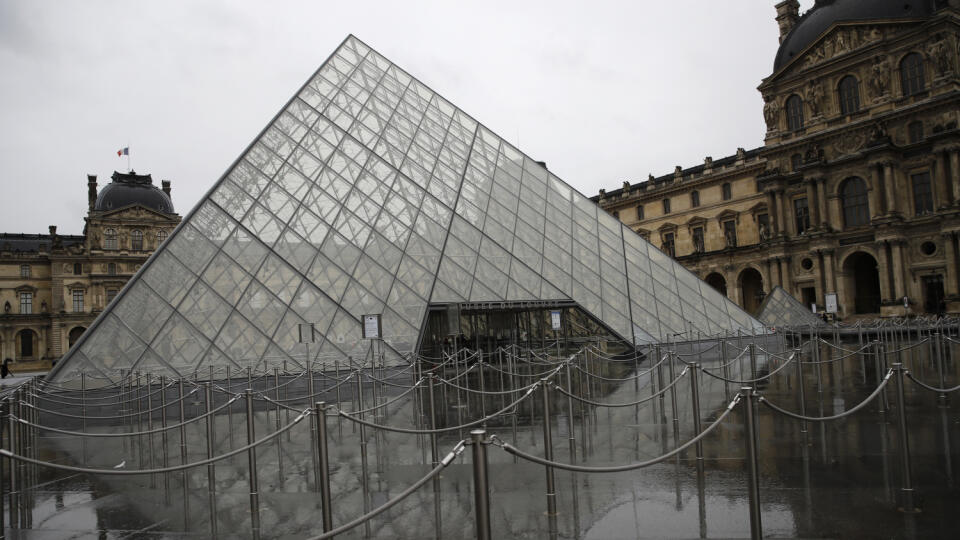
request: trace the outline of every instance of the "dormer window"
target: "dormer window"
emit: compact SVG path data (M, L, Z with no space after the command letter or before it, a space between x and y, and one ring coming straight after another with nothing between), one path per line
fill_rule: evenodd
M118 250L118 243L117 234L116 230L112 228L104 229L103 238L103 250Z
M918 53L910 53L904 57L900 64L901 78L901 84L903 96L911 96L925 91L925 84L924 63L922 55Z
M838 90L841 113L844 115L849 115L858 112L860 108L859 83L857 79L852 75L848 75L841 80L838 86Z
M794 94L787 99L785 106L785 110L787 118L787 123L789 131L796 131L802 129L804 126L803 109L803 104L802 100L798 95Z

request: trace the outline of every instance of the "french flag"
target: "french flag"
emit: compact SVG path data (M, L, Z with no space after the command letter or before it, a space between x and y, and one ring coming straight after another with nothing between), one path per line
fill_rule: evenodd
M125 155L129 155L129 147L125 147L117 151L118 158L119 157Z

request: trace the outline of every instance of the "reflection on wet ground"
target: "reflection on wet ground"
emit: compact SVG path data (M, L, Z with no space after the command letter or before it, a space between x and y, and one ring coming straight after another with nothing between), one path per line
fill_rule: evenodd
M843 538L953 538L960 529L960 490L955 483L960 427L957 405L907 379L904 383L912 478L920 513L903 513L903 478L896 387L892 378L882 395L855 413L832 422L803 423L761 405L757 407L759 494L763 532L766 537ZM741 538L750 536L743 410L739 405L704 438L700 467L693 446L677 457L639 470L612 474L555 472L557 515L547 516L545 467L514 457L495 444L487 445L492 538ZM691 375L684 362L703 362L698 385L703 429L709 428L742 386L724 381L753 379L747 340L731 341L721 359L716 340L687 345L655 368L655 352L636 364L592 348L550 380L589 402L623 405L650 397L642 404L601 408L550 390L553 460L577 464L603 466L645 461L666 453L694 436ZM250 538L252 525L247 451L205 467L141 476L107 476L23 466L4 467L4 525L10 538L207 538ZM46 462L116 470L163 468L222 454L248 444L244 397L224 406L248 381L220 379L211 388L212 434L208 451L205 390L184 384L183 418L202 417L180 429L156 430L181 423L179 384L165 383L83 393L41 392L35 415L13 408L17 417L66 430L102 433L156 431L149 435L85 438L46 430L22 439L16 453ZM344 412L384 405L363 415L370 423L415 429L454 426L499 411L524 394L508 392L539 380L552 366L499 353L469 370L451 365L413 391L406 391L420 376L400 369L368 371L360 388L345 370L337 387L334 373L315 373L315 391L330 389L322 398L333 404L339 392ZM809 417L844 414L869 396L894 362L901 361L915 378L935 387L958 385L960 345L944 342L942 384L935 350L928 341L887 342L881 356L854 340L823 343L815 355L808 339L799 358L778 338L759 341L754 362L760 395L782 409L801 411L795 360L802 359L804 406ZM343 524L396 497L431 470L431 441L428 435L384 431L340 417L331 409L327 413L334 526ZM322 533L313 417L306 416L281 435L256 447L260 532L262 538L303 538ZM476 538L472 466L469 448L430 482L391 509L337 538ZM255 440L295 421L306 406L304 376L272 374L252 379ZM531 455L544 455L543 402L539 387L511 412L485 422L487 432ZM440 458L469 434L469 429L453 430L436 438ZM31 487L9 494L11 471ZM435 415L429 419L431 384ZM9 430L4 431L4 448L9 448Z

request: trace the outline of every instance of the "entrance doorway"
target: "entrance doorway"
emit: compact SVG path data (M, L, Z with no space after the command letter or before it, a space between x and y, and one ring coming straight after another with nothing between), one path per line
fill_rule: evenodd
M854 313L859 314L880 313L881 297L880 281L877 262L871 255L863 252L857 252L848 257L844 263L844 271L846 275L847 289L853 293L853 301L846 304L853 303Z
M739 275L739 281L742 297L740 302L746 312L756 315L765 295L762 276L758 271L752 268L747 268Z
M938 314L943 314L945 310L943 276L938 274L936 275L922 276L922 280L924 307L926 313Z
M706 277L705 282L726 297L727 295L727 287L725 279L722 275L716 272L713 272Z

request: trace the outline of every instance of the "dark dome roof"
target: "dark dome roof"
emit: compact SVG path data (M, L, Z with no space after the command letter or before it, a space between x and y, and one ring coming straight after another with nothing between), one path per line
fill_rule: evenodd
M934 0L817 0L816 4L802 16L781 44L775 59L774 72L778 71L817 39L832 25L838 22L860 20L878 20L925 17L934 14Z
M174 213L174 209L170 198L165 192L154 186L150 175L138 175L132 171L128 173L113 172L112 181L101 190L96 200L94 208L95 211L108 211L131 205L138 204L156 211L164 213Z

